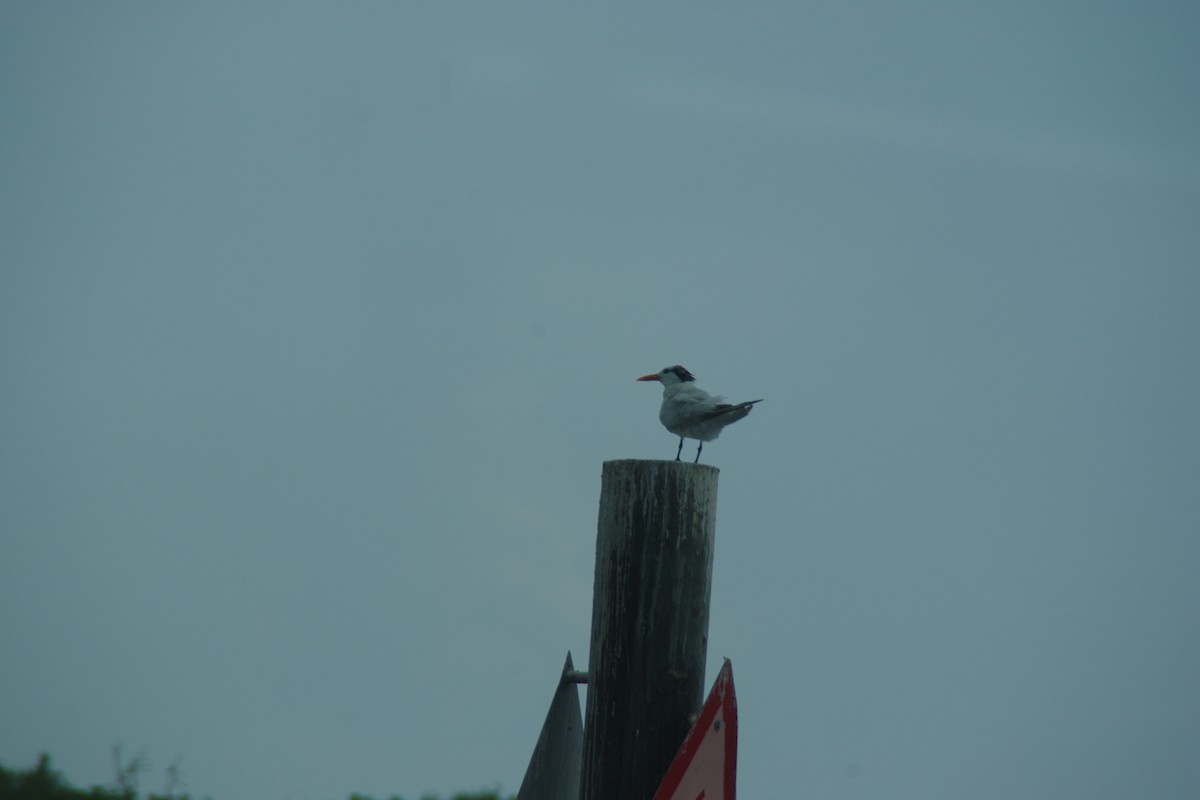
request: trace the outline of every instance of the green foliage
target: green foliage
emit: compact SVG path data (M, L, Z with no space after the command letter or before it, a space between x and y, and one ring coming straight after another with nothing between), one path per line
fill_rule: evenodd
M9 770L0 764L0 800L138 800L138 793L131 785L135 783L140 756L126 763L121 760L118 748L117 754L118 785L125 788L110 789L94 785L90 790L79 789L69 785L60 773L52 768L50 757L45 754L40 755L36 766L28 770ZM457 793L448 800L517 800L515 795L504 797L497 790ZM192 800L188 794L179 794L169 791L165 794L147 794L144 800ZM348 796L348 800L374 800L371 796L354 793ZM419 800L440 800L436 795L423 795ZM387 800L405 800L397 795L393 795ZM173 773L172 781L178 776Z
M0 765L0 800L136 800L133 794L126 791L107 790L101 787L95 787L86 791L69 786L60 773L53 769L48 755L42 753L35 768L25 771L10 771Z

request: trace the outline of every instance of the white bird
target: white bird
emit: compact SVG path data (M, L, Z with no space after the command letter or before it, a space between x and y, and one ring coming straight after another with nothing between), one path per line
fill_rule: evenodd
M639 377L637 381L659 381L664 387L659 419L666 429L681 438L675 461L679 461L685 437L700 440L694 464L698 462L704 442L717 439L724 427L744 418L761 399L734 404L725 403L723 397L711 395L695 385L695 378L684 366L676 365L665 368L659 372Z

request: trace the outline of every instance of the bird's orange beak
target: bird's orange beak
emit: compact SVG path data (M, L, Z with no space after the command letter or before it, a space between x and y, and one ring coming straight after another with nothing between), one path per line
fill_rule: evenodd
M638 381L654 381L659 380L659 374L650 374L635 379Z

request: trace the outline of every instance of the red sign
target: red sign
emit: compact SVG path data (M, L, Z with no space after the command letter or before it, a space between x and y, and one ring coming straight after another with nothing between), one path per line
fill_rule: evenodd
M737 726L737 706L733 680L731 662L726 659L699 717L673 761L653 800L736 800Z

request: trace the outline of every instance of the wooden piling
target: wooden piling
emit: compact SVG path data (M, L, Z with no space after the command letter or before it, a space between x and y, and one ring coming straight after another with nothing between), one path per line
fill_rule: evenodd
M703 698L712 564L714 551L718 469L709 465L670 461L623 460L604 462L598 527L592 629L580 799L585 800L642 800L653 795L701 708Z

